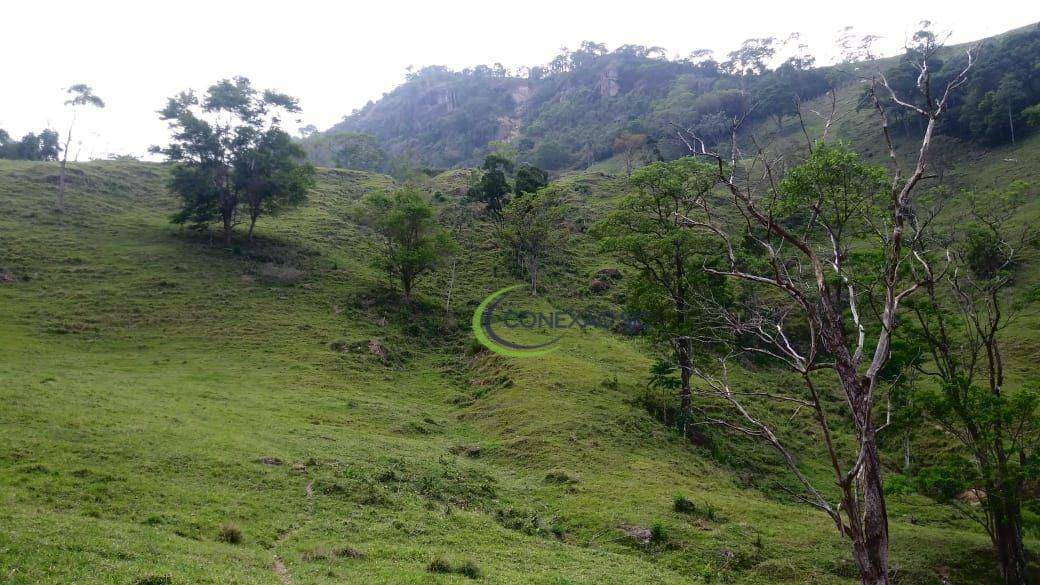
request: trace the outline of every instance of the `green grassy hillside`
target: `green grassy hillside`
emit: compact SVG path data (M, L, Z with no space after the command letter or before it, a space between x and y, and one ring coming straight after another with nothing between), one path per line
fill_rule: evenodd
M439 306L446 276L443 272L420 286L424 307L415 316L400 307L371 263L376 242L347 218L350 206L366 191L390 186L390 178L357 172L324 170L307 207L260 222L258 243L227 249L168 223L177 201L164 189L165 168L154 164L101 162L73 165L67 212L60 218L51 211L57 164L0 161L0 581L6 583L467 583L473 576L427 570L440 557L490 583L852 583L856 571L828 519L769 487L768 453L743 444L699 448L686 443L650 417L639 401L651 357L639 343L602 332L568 336L560 349L538 360L508 359L472 350L467 316L485 294L514 281L493 254L486 225L466 227L454 315ZM996 580L985 535L948 509L913 495L890 502L894 562L899 583L932 583L948 571L958 583ZM590 274L607 262L580 236L570 257L552 276L552 295L580 305L612 302L586 293ZM583 186L581 212L593 220L621 185L613 176L591 173L565 179ZM826 481L808 455L817 444L795 424L790 431L806 452L806 470ZM679 492L697 504L695 514L679 514L672 505ZM656 525L659 538L647 545L629 535ZM761 477L727 463L747 460L763 465ZM449 195L455 176L441 176L434 181Z

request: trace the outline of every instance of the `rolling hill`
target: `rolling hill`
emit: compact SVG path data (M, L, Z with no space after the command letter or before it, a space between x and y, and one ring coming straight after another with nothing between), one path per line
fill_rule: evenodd
M734 94L733 78L695 63L663 59L652 49L627 46L612 52L591 44L521 78L489 66L457 73L433 67L304 144L321 169L306 205L259 223L257 242L222 246L219 237L170 224L179 200L167 188L169 165L126 161L71 163L66 213L53 212L58 162L0 161L0 583L255 584L396 583L854 583L857 570L830 520L789 494L786 471L763 445L719 432L694 445L655 418L661 399L646 383L656 352L643 338L595 328L567 333L556 351L535 359L504 358L480 348L469 329L472 313L489 293L520 281L495 240L495 223L473 213L464 194L491 140L505 140L574 192L568 222L575 232L560 262L546 269L544 303L580 310L619 311L625 301L626 270L602 291L590 285L600 269L617 267L584 229L612 209L629 187L613 142L622 132L648 135L642 159L682 155L665 137L675 116L694 111L701 123ZM419 283L416 307L405 307L375 262L382 244L352 213L361 196L405 184L387 174L403 159L427 168L407 179L428 193L460 246L454 270L438 270ZM894 583L996 583L999 577L987 535L954 509L908 489L888 495ZM935 172L923 191L949 200L940 223L955 227L963 217L965 191L1003 188L1016 179L1035 183L1016 220L1023 227L1040 221L1035 185L1040 179L1040 132L1021 132L1013 142L984 143L949 126L937 142ZM1007 332L1008 389L1040 385L1040 266L1031 253L1015 290L1021 315ZM834 138L848 142L870 162L886 162L872 111L859 107L863 87L852 80L839 87ZM809 412L778 408L779 432L793 445L802 471L827 491L834 484ZM748 123L764 147L790 163L805 154L804 129L790 118L763 116ZM736 386L749 389L790 383L784 375L749 360L733 375ZM344 134L360 140L351 155L370 170L333 169ZM912 157L916 126L909 120L895 134L903 156ZM883 459L890 476L902 469L899 449L884 444ZM839 420L843 399L834 390L824 404ZM823 120L807 115L805 131L818 135ZM817 93L805 106L823 112L829 102ZM851 444L849 428L836 424L836 442Z
M600 331L568 336L562 349L539 360L510 359L473 351L465 322L481 297L514 280L500 271L481 222L468 227L455 313L440 309L444 273L422 284L420 314L401 309L370 262L377 244L347 216L360 194L393 184L387 176L325 169L309 205L261 225L258 244L227 249L168 223L176 201L164 188L165 166L147 163L99 162L74 165L66 216L50 213L57 164L0 161L0 375L0 430L0 572L6 583L463 583L470 577L429 572L430 563L443 555L450 566L477 566L485 581L499 583L851 582L855 572L828 520L774 488L769 454L752 444L720 442L711 449L689 445L653 419L641 403L650 356L640 342ZM995 578L984 535L953 512L918 495L892 498L893 556L902 583L932 583L937 572L978 583ZM579 237L571 260L553 276L551 295L577 303L613 302L587 293L588 279L604 263L590 242ZM565 178L585 193L581 208L593 218L622 190L619 178L594 171ZM826 477L809 456L815 443L796 423L788 431L806 454L806 471ZM674 511L677 492L696 504L694 514ZM445 192L457 177L449 173L432 179ZM645 543L642 534L654 526L660 537Z

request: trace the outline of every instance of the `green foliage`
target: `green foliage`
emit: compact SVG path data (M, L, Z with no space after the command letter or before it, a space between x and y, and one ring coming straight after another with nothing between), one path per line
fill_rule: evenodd
M754 39L741 50L733 67L722 67L715 61L695 56L672 60L660 48L626 44L610 52L601 43L585 42L576 50L564 50L547 65L512 73L499 66L452 71L444 67L427 67L409 74L407 82L343 120L328 132L329 136L345 132L371 134L391 157L404 156L434 166L477 165L488 153L505 154L510 161L529 160L543 169L557 170L587 166L616 155L615 140L625 134L646 136L646 144L666 159L681 155L682 147L674 139L674 122L718 138L726 133L731 116L749 113L749 121L790 114L795 96L806 101L827 90L825 70L810 69L811 59L792 59L773 72L768 69L768 51L778 49L776 40ZM305 141L321 153L322 135L314 135ZM328 157L312 159L324 165ZM505 136L510 146L503 150Z
M673 504L673 507L676 512L684 514L692 514L697 511L697 507L694 502L693 502L680 493L675 496Z
M406 302L411 302L414 285L422 277L436 268L443 259L454 252L455 246L448 231L441 227L437 221L432 207L421 192L414 188L403 188L390 193L374 193L365 197L356 211L357 217L379 234L383 242L381 256L377 265L401 283Z
M485 203L487 211L497 217L501 212L506 198L512 190L506 176L513 173L514 169L513 163L508 159L493 153L485 158L482 168L482 173L476 183L469 190L467 194L471 199Z
M499 237L504 246L528 273L532 294L537 294L538 280L545 263L565 251L565 246L571 233L564 223L568 213L570 191L566 186L550 185L535 192L516 197L508 203L502 213L502 220L499 231Z
M277 128L270 128L252 140L252 147L240 150L235 158L232 166L234 187L240 194L249 210L250 223L249 234L251 239L256 220L262 215L276 215L286 209L297 207L306 201L307 193L316 185L314 166L304 162L304 151L287 133Z
M1001 144L1011 142L1013 137L1022 138L1030 128L1030 109L1040 101L1040 70L1035 65L1040 55L1040 31L1033 26L985 42L963 90L956 95L943 126L944 130L958 136L988 144ZM886 72L889 83L901 98L917 104L923 103L923 97L916 87L917 72L911 63L904 61ZM942 87L966 66L966 55L943 52L930 59L930 66L935 73L932 84L933 89ZM925 30L917 42L934 43L934 35ZM902 117L910 114L896 110Z
M473 579L481 579L484 575L483 570L479 564L472 558L467 558L457 561L449 557L441 555L437 557L430 562L427 567L427 571L432 573L447 574L458 574Z
M1027 124L1031 127L1036 127L1040 126L1040 102L1027 108L1022 111L1022 114Z
M384 150L380 147L375 137L367 134L353 133L334 134L337 150L334 155L336 166L343 168L379 172L385 171L388 161L388 157Z
M973 464L962 456L956 455L924 468L920 475L920 485L938 497L948 500L969 489L985 490L991 505L997 506L1002 498L1020 498L1019 490L1009 486L1034 485L1040 480L1040 441L1037 437L1040 432L1040 392L1024 389L1011 394L995 394L988 389L974 385L966 386L962 382L951 388L921 390L915 398L927 416L951 429L967 429L978 448L990 455L983 464ZM1007 458L1006 464L996 461L996 449L1002 449Z
M202 99L190 90L169 99L159 116L169 123L174 140L168 147L152 147L152 152L165 155L174 165L169 187L182 197L183 206L173 219L173 223L189 223L201 228L214 221L222 223L225 244L230 245L233 227L240 221L240 207L248 206L251 238L256 221L262 215L300 204L313 184L313 169L302 162L304 153L280 127L280 114L300 112L296 100L286 95L269 90L257 92L246 77L237 77L232 80L224 79L209 87Z
M5 130L0 129L0 159L42 161L56 161L62 150L57 132L50 129L44 129L39 134L29 133L17 141L13 140Z
M677 368L673 362L658 359L651 365L648 380L648 387L652 389L672 390L676 390L681 387L681 381L677 373Z
M629 310L648 324L650 335L660 341L667 341L686 334L698 319L705 316L694 302L694 297L718 292L721 298L721 281L706 274L701 268L714 252L707 247L703 235L681 226L681 218L689 216L697 204L698 198L706 196L714 185L714 170L690 157L668 162L655 162L635 172L630 179L633 192L623 197L614 210L591 229L592 235L598 239L602 250L636 271L627 284Z
M225 523L220 525L218 532L218 539L229 544L240 544L243 539L243 533L241 528L237 524L231 523Z
M532 155L533 159L539 166L550 169L561 169L567 167L571 161L571 150L566 146L555 140L546 140L538 144Z
M514 185L514 195L518 196L527 193L534 193L549 184L549 178L548 173L539 168L527 163L523 163L517 167Z
M817 209L817 220L829 229L856 229L857 233L845 235L863 235L870 227L866 220L879 217L883 212L882 205L889 189L887 174L883 168L864 163L859 155L843 144L818 143L806 162L790 170L781 182L779 189L782 196L777 203L776 212L790 223L805 224L809 222L811 213Z
M651 543L660 544L666 542L668 538L667 530L662 522L658 521L654 521L651 526Z

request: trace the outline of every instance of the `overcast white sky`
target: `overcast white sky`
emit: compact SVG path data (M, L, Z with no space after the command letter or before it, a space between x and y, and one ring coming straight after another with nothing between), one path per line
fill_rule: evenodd
M628 43L659 46L679 56L704 47L724 54L748 37L785 36L796 31L820 55L829 55L837 30L847 25L885 37L879 47L886 55L896 51L921 19L930 19L942 30L951 30L953 43L985 37L1040 20L1040 4L999 0L982 3L935 3L882 0L853 4L819 1L676 1L640 2L540 0L514 1L407 2L396 0L333 3L301 0L291 2L195 0L164 2L102 0L34 2L12 0L1 9L0 32L6 55L0 73L0 126L15 136L66 123L61 88L80 82L92 85L109 107L81 119L82 159L115 153L143 154L149 145L166 141L166 127L155 114L167 97L187 88L203 88L217 79L241 74L251 78L256 86L275 88L300 98L304 121L323 129L402 82L406 66L445 65L455 68L500 62L509 68L546 63L563 47L576 48L583 39L604 42L611 48ZM926 11L928 6L942 7L943 13Z

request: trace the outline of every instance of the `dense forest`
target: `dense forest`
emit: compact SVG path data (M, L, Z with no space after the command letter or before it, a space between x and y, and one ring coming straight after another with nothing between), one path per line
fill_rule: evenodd
M693 127L713 141L725 136L729 118L746 112L750 120L773 120L779 128L794 121L798 103L818 97L832 87L858 83L859 75L850 62L876 58L869 50L869 38L849 35L841 39L845 63L819 68L806 48L793 39L751 39L719 61L704 51L679 59L669 59L662 49L628 44L610 51L602 44L587 41L576 50L562 52L548 64L513 73L500 66L482 66L456 71L433 65L408 74L406 82L324 132L311 135L304 143L315 163L365 170L388 171L414 160L432 168L478 165L494 141L509 141L526 161L550 170L585 168L598 161L624 154L634 141L641 141L655 158L672 159L685 150L676 137L676 127ZM950 105L951 114L939 131L989 145L1009 143L1030 133L1040 119L1040 29L1033 25L987 41L980 52L977 74ZM904 59L879 60L894 88L904 91L912 88L918 75ZM936 83L943 82L963 65L963 51L950 47L934 62ZM912 115L902 114L893 122L906 133L918 128Z

